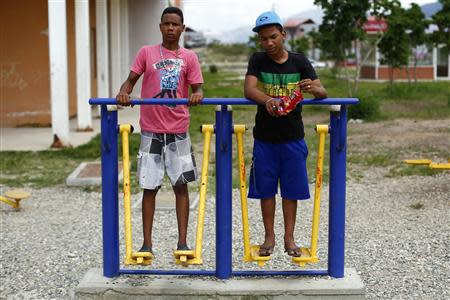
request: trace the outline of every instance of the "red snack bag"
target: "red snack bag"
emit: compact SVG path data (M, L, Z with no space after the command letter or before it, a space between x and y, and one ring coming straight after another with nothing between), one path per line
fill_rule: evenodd
M280 115L286 115L294 109L298 103L304 99L302 94L300 90L294 90L289 96L285 96L280 99L279 106L279 111Z

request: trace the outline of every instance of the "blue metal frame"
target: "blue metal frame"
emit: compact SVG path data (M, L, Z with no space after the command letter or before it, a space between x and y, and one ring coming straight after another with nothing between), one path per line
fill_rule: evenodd
M329 189L329 232L328 237L329 241L328 258L328 267L329 275L336 278L340 278L344 277L345 235L345 211L346 189L346 151L347 121L347 108L343 104L339 112L330 111L330 125L331 129L330 136L330 158L329 162L330 166Z
M219 105L216 110L216 122L215 126L216 140L216 277L223 279L230 278L232 271L232 187L232 112L228 110L227 105Z
M231 276L306 276L304 275L313 276L318 276L329 275L328 270L297 270L275 271L257 271L235 271L231 272ZM217 271L213 270L158 270L136 269L120 269L120 274L128 274L151 275L179 275L202 276L217 276Z
M107 106L102 104L101 111L101 132L102 174L102 194L103 250L103 274L107 277L114 277L119 275L119 267L120 263L119 254L119 226L118 219L119 215L118 200L118 148L117 144L118 140L117 129L117 111L107 111Z
M347 109L347 105L358 104L358 98L329 98L321 100L309 99L302 100L301 105L342 105L341 110L330 112L330 144L329 227L328 270L258 271L232 271L232 137L232 111L227 109L227 105L256 105L252 100L237 98L209 98L202 101L202 105L217 105L215 130L216 136L216 270L148 270L120 269L119 250L118 179L117 111L107 111L107 105L116 105L116 100L112 98L105 99L90 99L89 104L94 105L101 105L102 167L103 259L103 274L107 277L115 277L121 274L192 275L216 276L221 279L227 279L233 276L320 275L329 275L336 278L342 278L344 274L345 234L345 208ZM139 105L166 104L187 104L187 99L145 99L143 100L132 100L130 104Z

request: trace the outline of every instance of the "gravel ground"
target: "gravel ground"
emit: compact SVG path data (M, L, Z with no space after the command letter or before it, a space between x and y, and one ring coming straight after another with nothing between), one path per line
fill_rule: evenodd
M375 170L366 170L358 180L349 179L347 190L346 267L355 267L366 285L367 299L450 299L450 226L450 173L446 171L434 176L416 176L387 178ZM0 298L13 299L54 299L69 298L74 289L89 268L102 266L101 226L101 194L94 192L86 192L77 188L57 187L31 191L32 197L22 202L22 210L16 211L6 205L0 204L1 227ZM171 250L176 244L176 219L174 210L158 210L155 217L154 249L156 257L152 268L179 268L174 265ZM214 199L208 199L206 218L204 246L204 269L213 269L215 252ZM238 191L234 191L233 250L234 269L257 269L255 265L242 263L242 242L239 199ZM290 269L295 268L283 252L281 207L277 209L277 246L272 260L264 269ZM327 236L328 189L325 185L322 195L322 221L320 226L319 257L323 260L310 268L326 268ZM298 223L296 232L298 242L304 245L309 243L311 211L311 201L305 201L299 206ZM263 237L263 230L258 202L249 199L249 206L252 243L260 243ZM141 244L140 206L134 205L134 250ZM192 235L196 225L196 211L191 211L190 241L194 240ZM140 195L133 195L133 202L139 201ZM2 185L2 192L8 188Z

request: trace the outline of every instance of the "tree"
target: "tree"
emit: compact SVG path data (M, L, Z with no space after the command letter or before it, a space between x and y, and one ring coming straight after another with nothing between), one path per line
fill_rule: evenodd
M408 32L409 41L411 48L417 50L418 46L425 44L426 40L427 40L425 31L429 24L424 15L420 7L416 4L412 2L410 9L406 10L405 16L407 32ZM414 51L413 55L414 63L414 80L417 84L417 55Z
M324 11L323 21L319 28L320 36L317 38L324 56L329 59L333 59L337 63L342 62L345 72L348 84L349 96L352 96L356 92L358 87L360 70L363 63L369 56L370 51L362 61L357 61L357 71L354 78L352 87L349 75L346 60L355 42L367 40L366 34L363 28L364 23L366 22L368 13L380 18L389 13L392 7L400 6L399 0L315 0L314 3L322 7ZM384 32L379 32L379 37L375 39L375 43L372 48L375 49Z
M315 4L320 5L324 11L324 15L322 23L319 28L320 36L318 40L323 54L327 59L331 59L335 61L335 67L342 61L348 85L349 96L353 96L353 89L351 86L347 65L347 55L350 51L354 40L360 40L365 38L365 33L361 26L367 19L366 15L371 5L368 0L331 1L321 0L316 0Z
M320 41L319 43L320 35L316 30L312 30L308 32L307 35L311 43L311 48L314 52L320 45ZM313 58L316 59L318 58L313 54Z
M437 31L433 32L432 36L432 40L435 45L443 44L446 50L450 52L450 0L438 0L442 5L442 9L438 12L432 17L432 22L438 27Z
M258 34L253 34L255 35L250 36L247 44L249 47L249 53L250 55L258 51L262 51L262 46L261 48L260 40Z
M366 14L370 7L370 4L368 0L329 1L325 0L315 0L314 3L322 7L324 11L324 15L322 23L319 28L319 32L321 33L320 42L321 49L328 58L338 61L345 61L347 51L352 47L352 42L356 39L361 38L365 35L362 25L367 19Z
M394 79L394 69L408 64L410 52L409 38L406 32L408 22L405 10L400 7L394 7L387 19L388 29L381 40L378 46L380 51L384 56L381 62L390 66L390 87L392 92Z
M296 52L300 52L305 53L309 50L309 39L305 37L300 37L300 38L289 40L288 42L290 46L292 51Z

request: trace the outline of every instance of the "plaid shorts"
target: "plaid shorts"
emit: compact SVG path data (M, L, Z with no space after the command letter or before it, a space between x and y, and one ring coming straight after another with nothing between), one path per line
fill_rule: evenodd
M137 165L137 175L140 187L144 189L158 189L162 184L165 172L165 170L173 186L190 182L196 181L198 176L192 146L188 133L176 134L169 134L146 132L141 132L141 139Z

